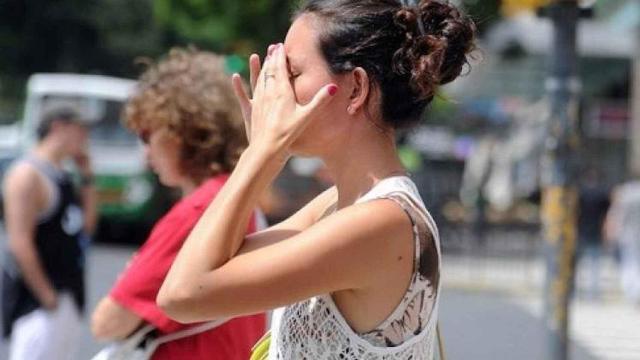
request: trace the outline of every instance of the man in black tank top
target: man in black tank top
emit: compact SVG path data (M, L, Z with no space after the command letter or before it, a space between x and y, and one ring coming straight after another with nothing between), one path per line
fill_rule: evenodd
M87 151L87 132L85 124L74 108L58 106L47 110L38 129L39 140L32 153L15 162L7 174L2 188L4 201L6 227L9 239L2 271L2 304L3 336L11 338L10 349L10 360L67 359L72 357L76 337L80 330L80 316L84 306L85 298L83 243L94 230L96 219L96 196L92 184L92 173ZM62 168L62 162L66 159L74 160L82 179L81 191L77 193L70 176Z

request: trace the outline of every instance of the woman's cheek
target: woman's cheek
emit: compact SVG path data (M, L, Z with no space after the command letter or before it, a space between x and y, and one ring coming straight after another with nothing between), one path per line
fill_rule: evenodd
M300 76L293 78L293 86L296 98L297 103L302 105L306 105L312 100L315 93L313 90L313 84L308 81L308 77Z

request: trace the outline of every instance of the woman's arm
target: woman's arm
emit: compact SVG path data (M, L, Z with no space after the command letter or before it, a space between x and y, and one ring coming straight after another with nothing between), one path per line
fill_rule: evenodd
M260 152L250 147L242 155L234 171L189 235L172 266L157 296L157 303L170 317L176 308L182 308L188 300L200 296L201 292L206 292L203 283L205 278L213 271L219 268L235 256L242 245L249 218L262 192L272 181L284 165L281 161L274 161L270 153ZM291 234L286 230L278 230L284 233Z
M108 296L102 299L97 306L92 315L91 324L91 330L95 338L100 340L107 341L121 340L126 338L136 330L142 324L143 320L139 316L116 302Z
M295 104L283 50L280 46L265 63L265 67L257 81L256 95L252 103L251 142L228 181L209 207L187 239L158 294L157 302L167 315L181 322L194 322L216 318L257 312L298 301L319 294L342 290L367 288L373 284L401 273L410 273L413 262L413 245L410 221L400 207L391 201L381 200L346 208L322 220L303 231L271 230L269 237L278 241L267 241L260 246L245 245L243 234L250 214L263 190L270 184L284 164L289 146L335 91L329 86L323 87L309 104L302 106ZM266 70L271 75L267 78L263 75Z
M381 200L352 206L322 220L308 229L281 241L249 250L242 249L237 255L218 268L200 273L192 272L188 281L184 279L179 289L159 294L159 304L169 316L181 322L196 322L222 317L254 313L297 302L316 295L351 289L362 290L402 273L409 273L413 265L413 246L410 220L397 204L390 201Z

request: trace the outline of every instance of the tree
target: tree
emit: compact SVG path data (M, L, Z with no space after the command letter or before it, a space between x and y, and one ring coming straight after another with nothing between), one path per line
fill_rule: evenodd
M24 85L29 75L38 72L71 72L101 74L129 77L134 77L138 74L132 59L141 55L156 57L164 50L165 32L152 21L152 0L112 0L108 1L92 0L0 0L0 78L0 113L9 113L11 117L16 117L18 107L24 92Z
M154 0L154 15L158 23L172 33L178 42L192 42L203 48L210 48L214 50L245 55L257 51L262 53L268 44L278 41L283 41L289 24L293 1L288 0Z
M495 22L501 19L500 9L501 1L499 0L463 0L462 3L466 11L476 24L478 28L479 33L483 33L488 28Z

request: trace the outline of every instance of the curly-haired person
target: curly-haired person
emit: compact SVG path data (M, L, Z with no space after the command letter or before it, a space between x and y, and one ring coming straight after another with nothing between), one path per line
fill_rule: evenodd
M93 313L92 330L96 338L103 340L123 340L144 324L152 324L161 335L174 333L189 327L168 318L154 301L164 279L181 246L203 212L225 183L246 145L246 137L240 108L234 98L229 76L224 73L224 57L201 51L175 48L157 64L152 63L141 77L136 94L129 101L125 109L125 125L138 134L143 143L149 164L164 185L181 189L182 198L154 227L145 243L131 261L107 296L102 299ZM264 332L266 322L263 313L234 319L208 331L160 345L154 353L152 359L210 359L247 359L252 345ZM242 231L248 233L255 229L256 221L254 212Z

